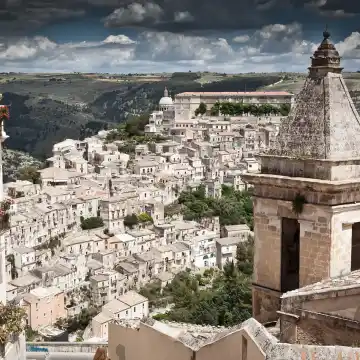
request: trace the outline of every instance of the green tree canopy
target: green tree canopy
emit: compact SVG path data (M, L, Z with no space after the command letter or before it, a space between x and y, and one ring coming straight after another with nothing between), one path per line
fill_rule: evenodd
M135 213L131 215L126 215L123 222L126 227L132 228L139 223L139 220Z
M222 185L222 198L217 198L207 197L205 193L205 187L202 185L195 190L190 189L182 191L178 199L179 204L183 204L183 215L186 220L199 220L202 218L214 216L218 216L220 221L220 225L233 225L245 223L252 229L253 227L253 212L251 194L249 191L237 191L232 187Z
M41 177L39 172L39 168L38 168L34 166L26 166L28 167L24 167L19 170L20 176L19 175L20 180L26 180L31 182L34 184L40 184L41 182Z
M250 114L256 116L268 116L272 115L283 116L288 116L290 109L290 104L281 104L277 106L270 104L248 104L244 103L224 102L218 102L213 105L210 111L211 115L215 116L220 113L224 115L235 116L241 116L245 114Z
M182 272L176 275L173 281L165 287L164 292L167 296L171 295L174 306L168 313L162 314L161 318L173 321L194 323L197 324L206 324L216 326L232 326L241 322L247 319L251 316L251 278L245 274L241 273L232 261L224 266L224 271L215 277L210 287L201 288L199 282L199 277L188 272Z
M206 114L207 110L207 105L205 103L201 102L199 105L199 106L195 111L195 116L202 115Z
M147 213L143 213L139 214L137 218L138 218L138 221L143 223L148 222L153 222L153 218Z
M238 270L243 273L250 276L253 272L253 268L254 246L254 238L250 235L247 240L247 241L239 243L237 247L236 258L237 262L236 263Z
M82 217L80 218L81 222L81 226L82 230L88 230L104 226L104 223L102 218L100 217L90 217L85 219L85 218Z

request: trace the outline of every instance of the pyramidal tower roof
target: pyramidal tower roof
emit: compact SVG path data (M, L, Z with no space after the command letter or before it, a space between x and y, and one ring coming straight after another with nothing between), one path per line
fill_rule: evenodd
M343 160L360 158L360 119L342 76L341 59L335 47L330 40L330 33L325 30L323 40L311 58L311 65L309 69L309 74L301 91L295 99L295 103L287 119L282 122L274 148L270 150L270 154L280 156L303 159Z

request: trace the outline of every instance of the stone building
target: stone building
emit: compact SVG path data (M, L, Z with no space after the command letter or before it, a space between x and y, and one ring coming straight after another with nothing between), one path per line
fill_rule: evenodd
M340 57L334 46L329 40L330 34L325 30L323 41L313 55L309 73L303 88L299 94L288 118L282 122L275 145L268 153L261 155L261 173L245 175L244 180L254 186L254 210L255 246L253 300L253 317L262 322L277 320L281 294L330 278L342 276L360 268L360 194L360 146L358 141L360 134L360 119L341 74Z
M209 111L216 102L236 102L248 104L267 104L276 105L287 104L291 105L293 102L293 94L281 91L277 92L262 92L258 91L256 92L187 92L176 94L174 103L175 113L175 121L180 120L190 119L195 116L195 110L199 107L200 103L206 104Z
M280 360L289 359L294 360L317 359L359 359L359 347L329 346L290 344L278 341L268 330L252 318L234 327L226 328L167 322L159 322L152 319L145 319L141 321L121 321L110 323L109 328L108 355L110 359L119 360L132 360L145 359L168 360L169 358L179 360L216 360L220 358L226 360Z

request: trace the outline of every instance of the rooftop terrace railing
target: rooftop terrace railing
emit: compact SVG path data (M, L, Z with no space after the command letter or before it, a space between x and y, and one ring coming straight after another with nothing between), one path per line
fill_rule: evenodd
M94 355L96 351L100 346L107 349L108 345L106 342L88 342L90 343L82 342L26 342L26 352L45 352L49 353L56 352L69 352L94 353Z

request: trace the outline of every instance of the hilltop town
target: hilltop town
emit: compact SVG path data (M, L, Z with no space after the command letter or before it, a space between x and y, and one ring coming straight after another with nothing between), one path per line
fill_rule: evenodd
M248 190L248 186L242 179L243 173L258 173L259 165L255 157L261 149L266 149L273 143L281 118L280 109L289 110L294 96L287 93L205 93L177 94L174 102L166 88L159 102L159 110L152 113L144 129L143 142L130 148L128 139L132 134L121 135L128 127L104 131L82 141L70 139L54 144L52 157L47 159L47 167L29 175L29 180L20 180L4 184L4 201L10 200L8 227L9 231L5 236L5 243L13 245L7 249L7 301L28 305L30 314L34 311L32 305L51 295L57 312L40 318L30 317L28 325L42 335L51 330L59 318L75 315L88 306L94 306L103 310L92 319L91 336L107 340L106 326L115 318L140 318L149 316L148 300L135 292L150 281L170 282L176 274L187 269L198 271L215 267L222 269L226 262L235 260L237 244L252 235L251 225L244 223L222 225L219 216L207 216L200 219L187 220L180 209L176 211L181 192L203 188L206 197L221 198L223 186L235 189L240 193ZM197 112L202 109L228 106L231 101L249 103L245 113L234 116L222 113L226 109L219 109L217 115ZM145 304L139 307L140 314L130 312L133 301ZM139 136L133 135L132 144L139 140ZM119 305L124 310L118 315Z
M0 300L4 305L3 344L7 346L4 359L27 359L37 352L52 353L86 352L91 359L98 347L106 347L109 359L153 359L182 358L287 359L356 358L360 339L358 314L359 270L358 160L360 153L357 137L360 133L360 119L341 75L340 59L328 32L324 32L324 39L313 56L308 78L298 96L282 91L234 92L183 92L171 97L166 87L157 109L147 118L135 117L114 129L104 130L83 140L67 139L53 145L53 153L43 170L30 166L22 172L27 179L1 184L1 269ZM6 122L11 115L3 105L1 143L6 140ZM227 307L211 294L209 288L226 294ZM25 350L24 330L29 341ZM192 298L200 298L195 307Z

